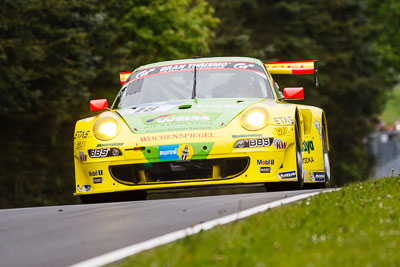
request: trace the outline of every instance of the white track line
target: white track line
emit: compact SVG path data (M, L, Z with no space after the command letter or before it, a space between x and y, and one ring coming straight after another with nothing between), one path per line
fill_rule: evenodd
M205 231L219 225L223 225L267 210L273 208L301 200L321 193L335 191L338 189L330 189L323 191L303 194L275 201L261 205L226 216L199 224L191 227L173 232L142 242L96 257L73 265L70 267L96 267L105 265L133 255L145 250L147 250L184 238L184 237L196 234L201 231Z

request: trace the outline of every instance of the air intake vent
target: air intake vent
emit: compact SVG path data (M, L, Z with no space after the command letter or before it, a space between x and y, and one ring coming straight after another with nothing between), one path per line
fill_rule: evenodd
M118 182L128 185L137 185L159 183L166 183L182 181L195 181L193 180L204 181L234 178L242 173L248 168L249 162L249 158L236 158L220 159L202 160L176 161L139 164L135 164L112 166L110 168L110 172L113 178Z
M189 109L193 106L191 105L182 105L177 108L179 109Z

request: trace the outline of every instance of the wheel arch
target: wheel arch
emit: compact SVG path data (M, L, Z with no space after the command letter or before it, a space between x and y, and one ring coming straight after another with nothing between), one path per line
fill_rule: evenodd
M306 131L305 126L306 128L306 120L307 120L304 115L302 111L297 107L296 106L295 112L295 116L294 114L295 121L297 121L299 125L298 124L299 137L300 145L304 139L304 136Z
M328 151L330 151L329 139L328 134L327 122L325 113L322 109L321 119L322 123L322 127L324 127L326 138L326 143Z

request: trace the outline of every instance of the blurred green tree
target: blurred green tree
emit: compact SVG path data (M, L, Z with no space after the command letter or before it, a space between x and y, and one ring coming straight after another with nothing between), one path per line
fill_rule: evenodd
M106 24L92 32L92 45L95 54L100 57L96 69L96 77L92 82L90 87L92 96L113 99L119 89L119 72L131 71L141 65L158 61L191 57L198 54L201 46L206 53L209 49L208 44L218 20L213 17L213 11L205 0L171 0L167 1L159 0L152 1L138 0L115 0L111 1L102 1L101 9L103 19Z
M366 3L368 12L367 14L371 28L375 31L375 39L372 47L379 55L378 59L381 64L380 67L384 69L390 69L398 74L400 71L400 35L399 31L400 21L400 2L396 0L368 0Z
M321 107L326 111L331 149L331 167L334 185L338 185L367 178L373 165L373 160L367 149L365 142L373 127L374 119L382 110L384 103L384 96L394 83L393 73L386 68L381 68L381 59L384 52L380 47L386 43L385 39L390 36L389 31L381 36L371 24L372 17L368 17L371 11L366 2L349 0L338 1L298 0L265 1L247 0L233 0L228 3L215 0L209 0L221 20L211 47L212 53L219 55L245 55L257 57L266 61L279 61L317 59L319 66L319 74L320 88L315 88L312 83L313 78L274 76L281 86L305 85L306 97L304 103ZM374 18L377 23L380 19ZM394 2L389 0L382 2Z
M72 135L74 130L64 128L65 122L77 116L80 102L75 99L88 99L88 90L84 81L94 77L93 56L90 52L87 33L88 19L94 15L93 2L75 1L74 2L53 0L45 1L13 1L5 0L0 2L0 95L0 117L3 125L0 135L2 152L0 156L0 207L10 207L62 203L65 193L73 188L71 178L69 165L63 162L71 152L71 142L63 138L66 134Z
M2 0L0 5L0 118L3 124L0 134L0 185L0 208L74 203L74 177L72 152L74 124L77 119L88 115L88 101L90 97L94 98L107 96L111 98L117 93L119 85L119 72L131 70L141 64L160 59L171 59L192 56L197 52L200 46L207 50L208 39L212 36L212 30L217 20L212 16L212 11L205 1L174 0L164 1L129 1L115 0L111 1L79 0L75 1L59 0Z

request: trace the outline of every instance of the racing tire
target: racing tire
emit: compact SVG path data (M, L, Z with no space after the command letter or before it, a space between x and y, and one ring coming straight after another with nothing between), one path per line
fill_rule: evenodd
M323 155L324 169L325 179L324 183L321 184L321 188L328 188L331 177L330 168L329 153L327 143L327 138L325 130L325 127L323 126L321 131L322 133L322 137Z
M310 183L307 188L314 189L328 188L331 177L330 168L329 153L327 143L327 139L324 125L321 130L322 140L323 156L324 170L325 180L324 182L314 183Z
M304 172L302 156L301 145L299 132L297 120L295 122L295 133L296 153L296 157L297 175L298 179L295 183L294 189L296 190L300 190L303 189L304 185Z

